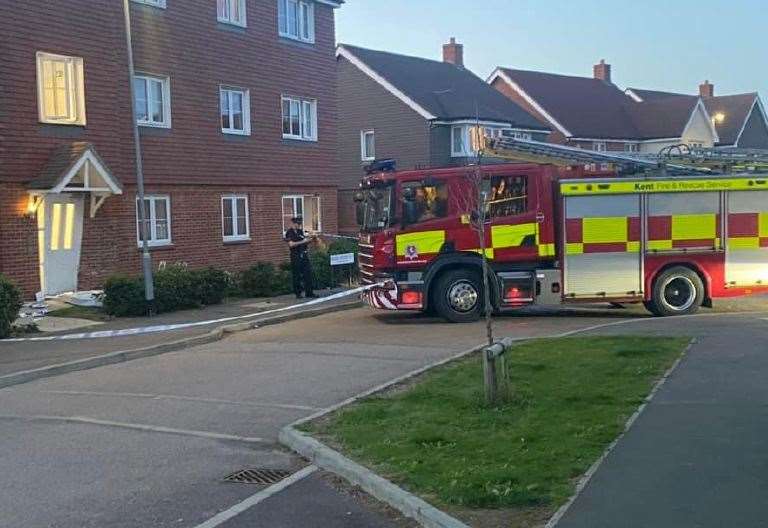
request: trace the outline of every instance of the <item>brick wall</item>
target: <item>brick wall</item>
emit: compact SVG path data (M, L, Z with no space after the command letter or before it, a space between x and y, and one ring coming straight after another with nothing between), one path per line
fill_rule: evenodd
M28 196L25 188L19 184L1 183L0 188L0 240L2 244L0 248L0 273L9 277L21 287L27 297L32 296L39 289L40 283L38 269L37 234L37 226L36 219L25 214L28 201Z

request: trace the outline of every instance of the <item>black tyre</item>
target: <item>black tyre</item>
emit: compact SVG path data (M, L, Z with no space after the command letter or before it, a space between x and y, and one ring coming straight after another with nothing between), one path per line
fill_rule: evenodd
M459 323L473 322L479 320L483 311L482 281L479 273L470 270L459 269L447 271L438 278L435 287L433 298L435 311L442 317L450 322Z
M668 269L659 275L654 282L651 301L645 306L655 315L664 317L669 316L689 315L697 313L702 305L705 297L705 287L699 275L689 268L680 266Z

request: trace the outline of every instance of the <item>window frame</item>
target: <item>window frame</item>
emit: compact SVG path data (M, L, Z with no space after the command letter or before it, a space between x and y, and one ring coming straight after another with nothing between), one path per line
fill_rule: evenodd
M132 0L132 2L144 5L155 7L161 9L166 9L166 0Z
M133 80L143 80L146 86L147 102L147 120L140 120L137 113L137 125L145 127L160 128L166 128L170 129L172 127L171 104L170 76L160 76L143 73L136 73ZM163 99L162 104L164 121L158 122L151 119L152 97L152 93L150 89L150 82L160 82L162 89ZM134 86L134 98L136 98L136 91ZM134 106L136 103L136 99L134 99Z
M322 203L320 195L298 194L288 194L281 197L282 222L283 234L287 232L289 226L286 224L290 223L290 219L299 214L306 219L306 199L312 199L316 200L317 209L317 230L306 228L306 221L304 225L304 231L308 233L322 233ZM292 201L292 211L287 213L285 205L287 199ZM295 206L298 200L301 204L301 212L297 214Z
M164 194L146 194L143 199L149 202L149 210L147 210L148 220L150 226L148 244L149 247L160 247L172 245L172 225L171 202L170 195ZM159 201L165 201L166 205L166 220L168 237L164 239L157 239L157 226L156 203ZM136 230L138 247L142 246L140 217L139 204L140 197L136 195Z
M290 39L309 44L314 44L316 40L315 31L315 7L314 2L303 0L277 0L278 6L278 33L279 37ZM294 35L291 31L289 23L289 5L296 5L296 25L297 33ZM302 16L306 11L306 17Z
M318 104L317 99L296 96L282 95L280 100L281 118L281 130L283 139L312 142L318 142ZM285 110L284 106L287 101L289 104L289 110L288 119L292 122L292 109L294 103L298 103L299 109L298 119L299 121L299 134L285 133ZM306 135L305 131L307 123L307 119L305 113L307 107L311 108L312 113L311 120L312 135Z
M247 17L246 0L217 0L216 4L217 10L217 21L224 24L227 24L243 28L247 28ZM237 2L241 13L242 13L242 20L236 20L232 17L234 2ZM229 13L229 17L222 16L219 11L219 2L221 1L225 2Z
M250 241L250 223L249 200L247 194L227 194L221 196L222 233L222 240L226 242ZM224 209L226 201L232 201L232 235L225 235L225 218ZM238 226L237 203L242 199L245 203L245 234L238 233Z
M250 90L228 85L219 85L219 126L222 134L245 136L251 136L251 118L250 95ZM243 130L232 128L234 122L233 115L234 117L231 95L228 100L229 102L228 106L230 126L229 128L224 128L222 109L222 99L224 92L234 92L241 93L243 97L242 111L243 119Z
M640 149L640 147L639 143L624 143L624 152L629 153L638 153Z
M596 141L592 143L592 150L595 152L607 152L608 150L607 146L607 142L601 141Z
M369 129L367 130L361 130L360 134L361 138L361 160L366 162L371 161L375 161L376 157L375 133L375 129ZM372 143L373 155L369 155L370 153L368 152L366 139L368 135L372 136Z
M84 61L82 57L70 56L38 51L36 55L36 70L37 80L38 114L39 122L47 124L75 126L85 126L87 122L86 117L84 67ZM45 94L45 81L43 69L43 65L46 60L54 62L61 62L65 63L68 75L65 88L69 107L68 117L62 118L50 117L46 109Z

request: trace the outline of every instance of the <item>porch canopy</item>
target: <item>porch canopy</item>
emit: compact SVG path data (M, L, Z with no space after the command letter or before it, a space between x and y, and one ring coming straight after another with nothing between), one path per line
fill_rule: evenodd
M86 142L72 142L61 146L55 149L39 176L27 185L29 194L37 198L42 198L47 194L70 193L90 193L90 215L92 219L98 210L107 198L113 195L121 195L123 191L122 184L111 171L95 150L93 144Z

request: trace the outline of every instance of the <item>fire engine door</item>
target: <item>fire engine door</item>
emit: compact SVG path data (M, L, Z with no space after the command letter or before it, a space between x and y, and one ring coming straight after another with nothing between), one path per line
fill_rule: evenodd
M486 213L490 223L489 258L505 261L536 261L539 257L539 224L537 219L538 197L535 178L519 175L495 176L491 178L491 188L486 205Z
M641 199L639 195L610 195L606 196L573 196L565 199L564 251L565 255L565 295L571 298L622 298L642 295L641 251Z

